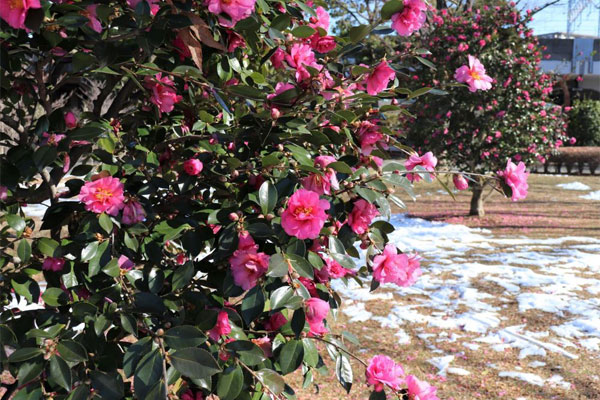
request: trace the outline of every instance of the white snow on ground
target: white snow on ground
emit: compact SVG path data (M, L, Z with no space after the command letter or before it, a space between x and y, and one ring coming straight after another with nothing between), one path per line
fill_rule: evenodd
M568 190L585 191L590 190L590 187L580 182L571 182L567 183L557 184L556 186L563 189Z
M588 195L582 195L578 197L588 200L596 200L600 201L600 190L596 191L594 191L587 194Z
M429 360L440 375L453 374L466 374L473 371L450 365L456 357L437 348L436 343L444 341L456 341L457 347L469 351L504 351L511 348L519 350L514 369L522 359L533 368L542 367L546 356L553 354L570 359L578 359L577 350L583 350L587 356L600 357L600 265L600 238L583 237L539 238L493 236L490 231L408 217L399 213L390 220L397 230L390 235L390 241L404 251L418 251L422 257L423 274L413 287L401 288L391 285L383 285L379 291L369 293L367 284L362 288L353 280L346 288L340 280L332 284L348 300L346 314L355 320L377 322L383 328L395 330L401 344L419 341L439 356ZM517 305L520 315L526 312L554 314L559 321L542 332L529 328L524 315L516 325L505 308L512 304ZM503 371L501 376L523 380L532 384L565 387L571 385L559 376L545 377L523 372ZM389 304L385 312L375 312L370 304ZM480 288L490 284L497 285L493 295ZM415 334L409 333L407 327L419 331L428 328L438 328Z

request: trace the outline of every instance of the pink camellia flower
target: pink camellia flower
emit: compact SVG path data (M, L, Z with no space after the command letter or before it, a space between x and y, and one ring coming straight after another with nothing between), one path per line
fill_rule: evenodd
M8 188L5 186L0 186L0 201L3 201L7 199L8 197Z
M181 395L181 400L204 400L204 396L202 392L201 391L197 391L195 392L190 389L189 389Z
M319 6L316 10L316 17L311 17L308 25L314 29L322 28L323 30L328 31L330 22L330 17L327 11L323 7Z
M132 225L144 221L146 217L146 213L142 205L138 201L134 200L130 200L125 203L123 210L122 222L127 225Z
M159 0L147 0L148 4L150 8L150 13L152 16L156 15L160 8L160 4L157 4ZM127 3L129 7L135 10L137 6L142 0L127 0Z
M366 77L367 93L370 95L375 95L386 89L390 81L395 78L396 72L391 68L389 66L386 60L384 60Z
M203 169L203 164L200 160L193 158L189 159L184 162L184 169L187 174L193 176L200 174Z
M264 325L265 330L270 331L276 331L278 330L288 322L286 318L281 312L278 312L272 315L271 315L269 319Z
M101 23L97 17L97 4L91 4L93 5L88 5L86 8L85 14L89 20L89 21L86 25L96 32L101 33L103 29Z
M64 119L65 123L68 129L73 129L77 127L78 122L76 116L71 112L67 112L66 114L65 112Z
M336 261L330 258L325 260L326 265L319 272L326 270L329 278L335 279L344 277L348 275L353 275L354 271L345 268L340 264ZM317 275L317 271L315 269L315 276Z
M42 267L43 270L50 271L58 272L62 270L66 261L62 258L54 257L46 257L44 260Z
M302 184L305 189L315 192L322 196L324 194L331 195L331 188L336 190L339 189L339 182L338 182L335 170L326 167L331 163L337 161L333 156L316 156L314 163L315 167L319 167L325 170L324 174L312 173L309 176L302 179Z
M215 326L210 330L208 332L209 337L214 341L218 341L221 336L225 336L231 333L231 327L229 321L228 315L226 311L220 311L217 318L217 322Z
M289 90L291 90L295 88L293 84L285 82L278 82L275 87L275 92L268 95L267 94L267 99L271 100L272 99L280 94L281 94Z
M264 336L259 338L253 339L250 340L259 347L260 347L266 357L270 357L273 355L272 350L272 344L270 339L268 336Z
M385 149L388 148L384 134L380 130L379 126L375 123L371 121L362 121L359 128L357 135L360 143L362 154L369 156L375 147L376 148L378 144ZM373 121L377 122L376 120Z
M404 382L405 373L401 365L396 363L390 358L384 355L375 355L370 361L366 371L366 377L369 385L374 385L375 391L382 391L386 385L397 391Z
M134 268L135 266L134 262L130 260L127 256L123 255L121 255L117 261L119 268L123 270L128 271Z
M330 36L321 36L317 33L311 37L310 45L313 49L320 53L324 54L330 52L336 48L336 41L334 37Z
M468 189L469 185L468 182L462 174L457 174L453 176L453 182L456 189L460 190L464 190Z
M408 36L422 27L426 18L425 12L427 8L426 4L421 0L404 0L404 7L402 11L391 16L392 23L392 27L400 36Z
M58 146L59 142L65 138L66 138L66 135L62 134L56 134L54 133L50 134L46 132L45 132L41 135L44 139L42 143L46 145L54 146Z
M394 283L399 286L409 286L413 284L421 274L420 263L416 257L409 257L405 254L398 254L396 246L392 244L388 244L384 249L383 253L374 257L373 262L373 276L379 283Z
M405 377L405 382L407 386L408 394L409 398L417 400L440 400L436 395L437 390L438 389L426 382L418 380L414 375L409 375Z
M231 30L228 30L228 52L232 52L237 48L246 48L246 43L243 37Z
M378 216L379 212L376 207L376 206L363 199L360 199L355 202L352 210L348 217L348 223L352 230L357 234L361 235L365 233L368 229L374 217Z
M0 0L0 17L8 23L12 27L16 29L26 29L25 22L28 10L33 9L41 8L39 0Z
M284 67L283 62L285 58L286 54L281 48L277 48L277 49L270 58L274 68L276 69L280 69Z
M492 86L493 79L487 75L485 68L475 56L468 55L468 66L464 65L456 69L454 77L458 82L465 83L469 86L469 91L474 92L478 90L488 91Z
M124 206L123 184L117 178L111 177L105 177L94 181L85 183L81 189L79 196L79 200L85 204L85 209L97 213L105 212L115 217Z
M256 286L257 280L267 272L269 263L269 256L262 252L257 252L258 247L248 232L242 232L239 237L238 249L234 253L229 259L233 277L235 284L245 290L248 290Z
M438 161L432 152L428 152L421 156L416 154L412 154L405 163L405 166L408 171L412 171L416 166L422 166L426 170L432 172L434 171ZM408 179L413 182L417 182L422 179L421 174L407 174Z
M309 325L310 329L309 334L314 335L322 335L328 331L324 324L324 321L328 314L330 309L329 303L319 298L313 297L305 301L306 311L306 319Z
M182 100L183 96L177 95L173 81L166 76L163 78L161 72L154 77L148 76L145 77L144 86L151 91L151 96L150 101L157 106L160 112L170 112L174 109L174 105Z
M305 67L308 66L321 70L322 66L316 63L315 56L310 45L301 43L295 43L291 48L288 54L285 55L285 59L289 66L296 69L296 80L299 82L311 77Z
M220 18L220 23L225 26L230 27L234 26L237 22L246 18L253 12L256 0L208 0L204 3L207 5L210 12L217 15L224 13L230 17L231 21L227 21L225 18Z
M508 159L506 167L504 171L498 171L498 175L504 178L507 185L511 187L512 191L512 200L517 201L526 198L528 190L527 180L530 172L526 172L526 165L522 161L517 165L512 162L511 159Z
M328 217L326 212L330 207L329 201L319 199L319 194L305 189L298 189L290 198L288 202L287 207L281 215L281 224L286 233L291 236L294 236L301 240L317 238Z

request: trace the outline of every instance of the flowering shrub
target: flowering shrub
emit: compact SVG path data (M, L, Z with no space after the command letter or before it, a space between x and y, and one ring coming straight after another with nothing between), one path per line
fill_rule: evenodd
M446 92L446 96L428 95L426 105L421 100L410 109L417 119L408 118L405 125L409 142L424 151L430 150L449 165L482 174L503 169L509 159L527 164L546 161L549 154L566 142L565 123L561 107L551 104L548 97L552 90L552 77L540 72L541 51L537 40L527 26L535 13L531 11L521 14L513 3L502 3L496 6L485 6L479 9L465 10L461 7L438 11L428 29L422 31L421 35L406 43L406 47L426 48L430 53L421 55L424 59L436 65L436 70L417 62L418 72L411 77L411 89L426 92L433 88L432 92L440 94L439 90ZM485 181L474 177L467 182L473 191L471 214L483 216L482 194ZM456 188L465 190L462 181Z
M395 73L412 53L392 54L370 67L350 64L347 57L376 26L356 26L344 37L330 37L328 11L299 1L293 3L246 0L89 2L1 0L2 48L0 195L0 293L4 305L0 315L1 358L6 391L17 398L196 399L294 398L283 376L301 368L307 385L328 364L334 366L339 381L349 392L353 381L348 344L354 337L331 332L328 317L342 302L329 283L336 278L367 282L373 273L372 288L387 282L403 286L412 284L421 273L419 258L388 243L390 202L401 204L394 187L410 191L410 177L437 175L435 156L410 157L410 167L398 162L382 163L389 145L400 145L384 114L401 112L400 106L379 107L380 97L402 97L407 89L399 89ZM436 390L384 356L373 358L363 379L374 386L374 398L385 398L385 391L434 400ZM424 11L417 1L407 16L402 2L390 1L382 8L380 24L407 24L412 31L424 24ZM525 176L518 167L502 175L510 185L521 188ZM332 363L319 354L325 347Z

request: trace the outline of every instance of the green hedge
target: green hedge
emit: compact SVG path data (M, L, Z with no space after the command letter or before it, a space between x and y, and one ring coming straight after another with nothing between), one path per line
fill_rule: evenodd
M600 145L600 101L594 100L576 100L569 114L569 121L568 130L569 136L576 137L578 146L589 146Z

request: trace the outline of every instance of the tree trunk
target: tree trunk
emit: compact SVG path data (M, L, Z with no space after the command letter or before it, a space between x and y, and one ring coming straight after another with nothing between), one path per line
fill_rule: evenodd
M470 206L470 210L469 215L475 215L481 218L485 216L483 197L483 187L479 186L475 186L472 190L473 194L472 195Z

